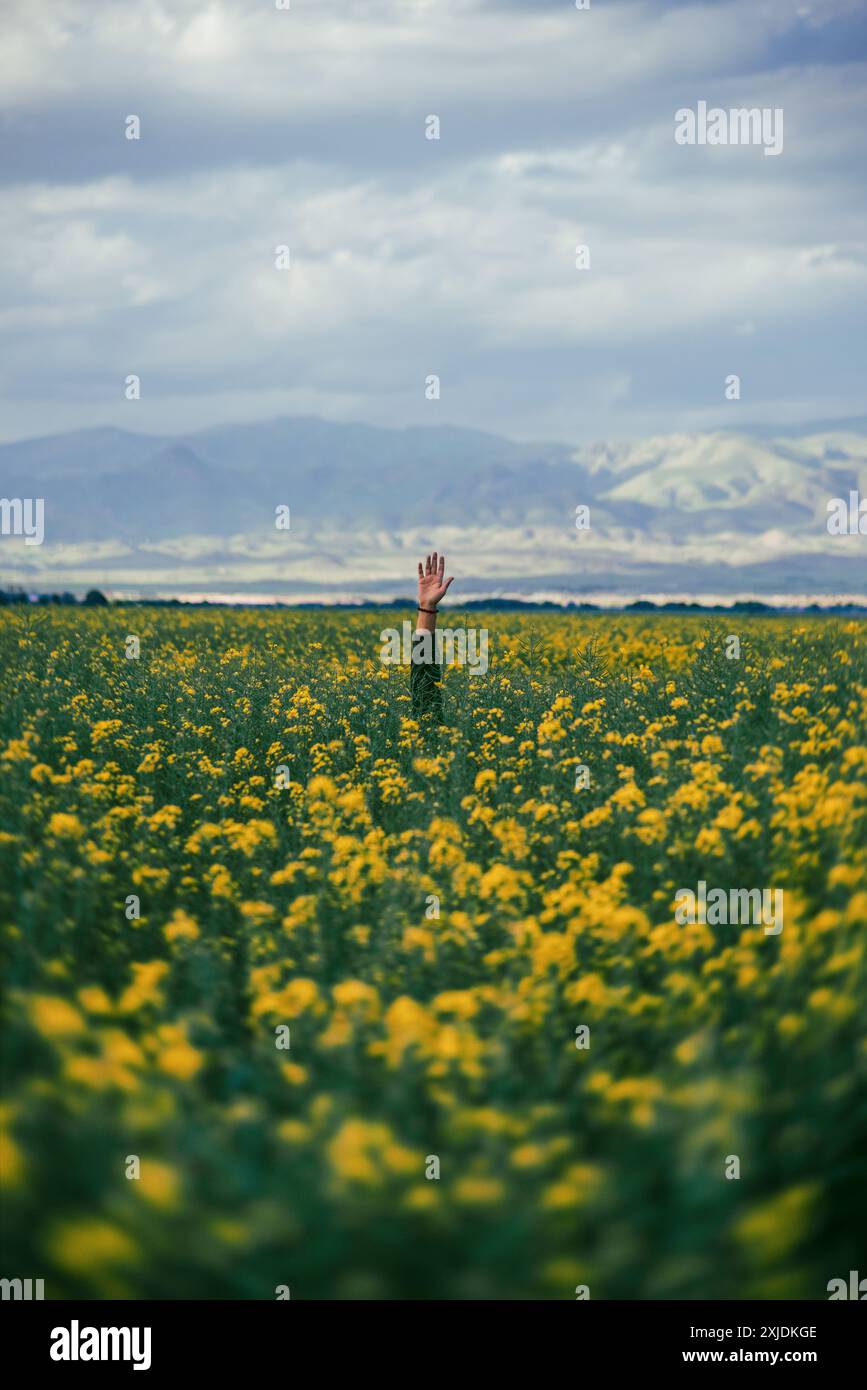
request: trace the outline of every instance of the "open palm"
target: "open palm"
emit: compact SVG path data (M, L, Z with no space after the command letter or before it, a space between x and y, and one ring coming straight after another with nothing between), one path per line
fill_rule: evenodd
M445 562L444 556L438 556L436 552L427 556L423 565L420 561L418 568L418 600L421 608L435 608L444 596L453 581L453 575L444 580Z

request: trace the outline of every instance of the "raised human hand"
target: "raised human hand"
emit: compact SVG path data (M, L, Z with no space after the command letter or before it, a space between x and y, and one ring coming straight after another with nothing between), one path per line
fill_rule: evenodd
M418 601L420 609L435 609L448 590L453 581L453 575L444 580L445 562L444 556L435 553L426 557L424 564L418 563Z

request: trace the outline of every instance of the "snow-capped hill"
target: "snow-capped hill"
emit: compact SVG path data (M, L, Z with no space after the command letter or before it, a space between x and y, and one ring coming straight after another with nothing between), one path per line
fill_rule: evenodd
M778 439L766 442L743 434L716 433L704 435L677 435L653 441L655 458L645 444L623 456L618 463L618 472L629 472L625 480L607 488L601 495L610 508L620 502L637 503L652 510L688 514L720 509L752 513L754 521L763 513L766 524L774 519L778 508L790 515L794 508L811 517L824 510L827 499L843 487L858 486L867 465L867 439L853 434L808 437L804 440Z
M0 536L0 557L7 580L46 587L99 586L148 591L227 589L296 593L346 586L346 577L404 594L416 548L446 548L464 580L514 589L546 587L587 594L616 582L621 591L695 590L773 592L857 592L864 586L864 536L832 536L827 529L828 502L858 489L867 496L867 421L796 431L684 433L583 446L522 443L455 427L392 429L294 418L223 426L171 438L97 429L0 446L0 497L45 499L45 544L30 546L19 536ZM291 510L291 530L275 529L275 508ZM576 507L589 508L589 527L576 529Z

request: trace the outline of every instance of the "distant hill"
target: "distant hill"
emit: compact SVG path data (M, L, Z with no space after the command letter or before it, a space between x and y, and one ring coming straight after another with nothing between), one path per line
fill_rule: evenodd
M867 419L791 433L717 431L575 447L560 443L519 444L493 434L447 426L393 430L300 417L240 425L221 425L179 436L152 436L105 427L0 445L0 497L44 497L46 540L40 548L0 537L0 580L60 588L91 586L146 592L253 590L382 595L404 592L417 550L436 544L448 552L466 592L547 589L590 595L596 587L638 594L649 590L856 593L865 590L865 537L830 537L826 530L827 500L855 489L867 495ZM590 530L577 533L573 521L578 504L590 507ZM275 530L275 507L291 507L291 531Z

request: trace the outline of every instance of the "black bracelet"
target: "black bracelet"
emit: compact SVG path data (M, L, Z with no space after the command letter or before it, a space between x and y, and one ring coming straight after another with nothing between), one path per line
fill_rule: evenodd
M417 611L433 614L436 614L438 610L425 608L419 605Z

